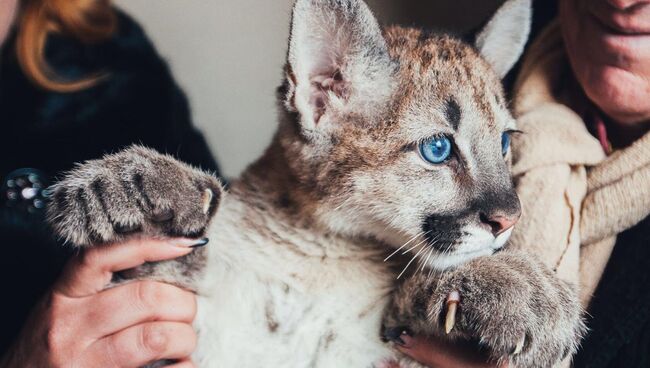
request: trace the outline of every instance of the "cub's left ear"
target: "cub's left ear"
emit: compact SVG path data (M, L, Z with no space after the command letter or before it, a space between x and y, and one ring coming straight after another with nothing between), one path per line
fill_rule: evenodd
M530 33L532 18L532 0L508 0L500 7L492 18L482 30L477 34L475 47L477 47L481 54L492 66L499 76L503 78L516 63L522 54Z
M390 57L387 45L378 22L363 0L297 0L294 6L287 63L288 67L287 79L289 91L285 97L285 107L298 112L304 129L312 131L324 131L341 123L337 115L348 113L367 115L375 113L386 101L393 91L393 75L396 65Z

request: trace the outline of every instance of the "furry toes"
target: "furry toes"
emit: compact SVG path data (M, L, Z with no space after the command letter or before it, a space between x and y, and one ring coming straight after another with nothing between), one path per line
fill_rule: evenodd
M557 278L541 264L531 260L523 254L505 252L493 256L477 259L457 268L429 277L425 275L415 275L404 283L397 292L385 321L386 331L394 331L388 340L399 341L391 338L398 332L390 326L405 326L415 334L430 335L475 341L486 349L494 361L510 361L515 367L527 367L552 366L576 351L580 339L585 331L580 304L575 291ZM397 330L406 330L402 327Z
M76 167L54 186L52 200L48 207L48 220L58 236L78 246L117 241L133 233L142 233L154 236L173 236L197 238L203 235L218 205L223 190L218 180L212 176L152 150L136 146L116 154L108 155L102 159L89 161Z

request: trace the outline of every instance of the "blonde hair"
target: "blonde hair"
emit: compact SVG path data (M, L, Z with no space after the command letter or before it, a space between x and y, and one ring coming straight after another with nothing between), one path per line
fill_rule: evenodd
M109 0L20 0L21 4L18 22L18 31L16 43L16 51L19 64L26 75L34 84L44 89L57 92L72 92L87 88L91 86L105 76L100 73L88 76L79 80L67 80L57 76L45 59L44 50L47 37L51 32L57 32L76 39L83 43L92 44L109 38L113 33L116 27L116 17Z

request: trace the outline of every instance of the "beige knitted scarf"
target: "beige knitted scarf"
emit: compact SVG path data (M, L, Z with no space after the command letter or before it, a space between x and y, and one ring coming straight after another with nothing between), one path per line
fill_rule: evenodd
M599 141L589 133L582 118L572 108L566 97L573 79L562 41L559 25L556 21L535 42L526 55L516 86L514 110L523 134L515 138L513 145L515 183L522 202L523 216L512 237L512 245L535 253L561 277L579 285L583 305L587 307L613 249L617 234L635 225L650 214L650 133L644 136L629 147L616 151L607 158Z

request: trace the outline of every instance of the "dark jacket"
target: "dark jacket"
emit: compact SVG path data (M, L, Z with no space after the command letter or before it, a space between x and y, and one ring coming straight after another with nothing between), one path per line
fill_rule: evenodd
M174 155L183 161L217 172L217 166L201 134L193 127L186 98L173 79L166 64L157 53L139 26L123 14L118 14L118 30L114 37L100 44L89 46L61 36L52 36L47 40L46 58L60 76L71 78L78 78L100 71L108 73L108 78L90 89L68 94L52 93L34 87L25 77L18 65L13 50L16 40L10 38L4 46L0 62L0 181L0 188L5 187L7 175L17 169L36 168L50 182L76 162L97 158L135 143L142 144ZM69 253L52 237L43 220L43 211L28 211L7 205L7 199L0 197L0 336L0 356L16 335L32 305L54 281Z
M588 324L590 331L583 343L574 365L577 368L650 368L650 218L646 218L640 224L618 236L617 242L602 279L593 298L589 309Z

